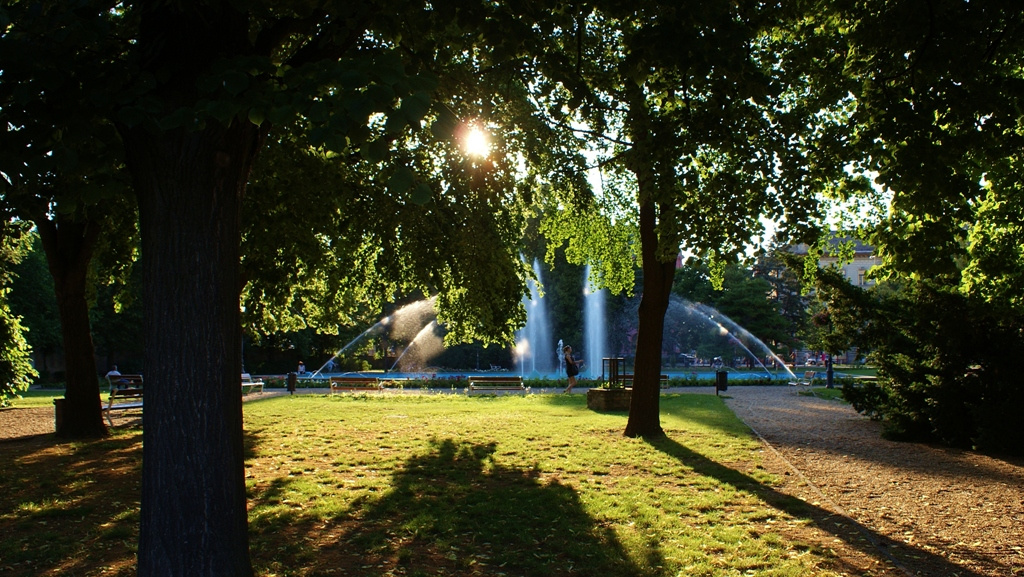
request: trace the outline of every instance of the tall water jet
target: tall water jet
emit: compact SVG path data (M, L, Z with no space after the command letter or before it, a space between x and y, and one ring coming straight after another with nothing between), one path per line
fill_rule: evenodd
M559 338L555 351L555 353L558 360L558 365L557 376L560 378L565 371L565 356L563 351L564 345L563 340Z
M591 378L599 378L602 372L602 360L606 354L607 345L605 308L607 292L605 289L596 290L590 285L591 267L587 265L585 274L584 289L584 330L585 334L584 351L584 370L588 372Z
M522 376L540 375L550 373L554 360L551 356L552 345L550 323L547 316L546 307L540 292L541 268L539 260L535 259L533 263L533 270L537 281L530 279L528 285L530 292L529 299L524 295L523 302L527 315L527 320L525 326L517 332L515 349L519 371Z

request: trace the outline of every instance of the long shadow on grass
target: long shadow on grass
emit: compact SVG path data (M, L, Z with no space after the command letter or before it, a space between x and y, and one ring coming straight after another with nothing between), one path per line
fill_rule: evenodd
M921 572L910 571L909 574L934 575L957 575L963 577L983 577L983 575L952 563L937 554L902 543L895 544L871 529L849 518L839 516L827 510L778 491L741 472L711 460L668 437L646 439L652 447L676 459L696 472L754 494L767 504L796 518L809 520L818 528L842 540L854 548L884 563L888 562L900 567L904 570L915 569Z
M100 440L65 442L51 434L0 443L0 536L0 574L9 577L44 575L81 575L95 573L98 567L110 567L109 575L133 575L135 559L134 545L137 534L141 463L141 434L118 435Z
M378 497L370 496L353 503L349 509L331 518L313 520L299 513L276 524L317 550L291 552L315 574L331 572L365 576L391 575L397 570L406 575L493 575L550 576L572 575L639 576L647 574L633 563L612 530L588 515L578 494L571 487L541 479L537 471L505 467L493 461L494 445L467 443L446 439L432 442L429 453L412 457L393 474L388 490ZM660 551L647 555L654 565L660 564Z

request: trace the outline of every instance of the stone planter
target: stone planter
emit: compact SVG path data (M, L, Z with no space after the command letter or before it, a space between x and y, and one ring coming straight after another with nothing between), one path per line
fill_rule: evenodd
M587 391L587 405L589 409L597 411L628 411L630 406L631 390L623 389L608 389L594 388Z

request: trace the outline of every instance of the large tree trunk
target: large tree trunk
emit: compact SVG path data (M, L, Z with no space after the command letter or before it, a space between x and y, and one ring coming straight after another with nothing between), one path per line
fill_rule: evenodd
M640 228L643 276L643 292L638 313L638 327L634 369L634 376L628 420L624 435L632 437L656 437L664 434L660 424L660 382L664 320L669 300L674 274L675 261L665 262L658 259L658 237L656 229L655 207L653 202L645 202L640 205Z
M37 219L37 226L47 259L50 273L53 278L61 327L66 373L66 385L63 408L57 434L65 438L93 438L106 436L108 432L102 417L99 384L86 295L87 273L99 235L100 225L87 219L77 220L71 217L57 216L55 221L44 218Z
M660 378L664 320L673 281L676 245L669 261L661 260L663 240L658 230L658 218L671 218L670 207L658 203L660 180L655 173L661 151L655 141L645 95L641 87L627 82L627 96L630 108L628 122L633 148L626 163L636 177L643 277L643 292L638 313L638 326L633 385L629 415L624 435L632 437L655 437L664 435L660 422ZM675 159L661 159L662 164L668 164Z
M129 164L135 181L140 213L144 283L146 394L143 416L143 485L140 526L139 575L222 576L250 576L243 456L239 292L240 201L259 142L258 128L241 119L227 128L217 126L193 133L182 132L155 137L142 130L125 130Z
M251 54L248 17L227 2L142 2L138 49L142 68L160 82L146 98L148 106L162 105L164 114L190 108L201 122L163 131L150 122L120 127L138 204L142 251L145 363L145 403L142 415L142 498L139 524L138 575L250 577L253 573L250 561L242 427L242 336L239 294L242 196L261 142L259 128L245 119L245 112L225 124L207 116L196 88L215 60Z
M160 82L146 98L148 106L161 105L164 114L190 107L202 122L162 131L150 122L120 127L139 207L144 287L146 392L143 416L143 458L138 575L251 577L247 528L240 379L241 365L241 336L239 302L240 210L243 192L261 141L259 128L246 120L243 112L226 124L207 116L196 87L216 60L251 54L248 18L227 2L187 3L143 2L138 47L142 67Z

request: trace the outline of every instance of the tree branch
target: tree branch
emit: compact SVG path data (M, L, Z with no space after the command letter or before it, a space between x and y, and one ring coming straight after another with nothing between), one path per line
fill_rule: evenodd
M596 137L604 141L628 147L633 145L630 141L621 140L593 130L575 127L568 124L563 121L548 121L554 126L569 130L575 133Z

